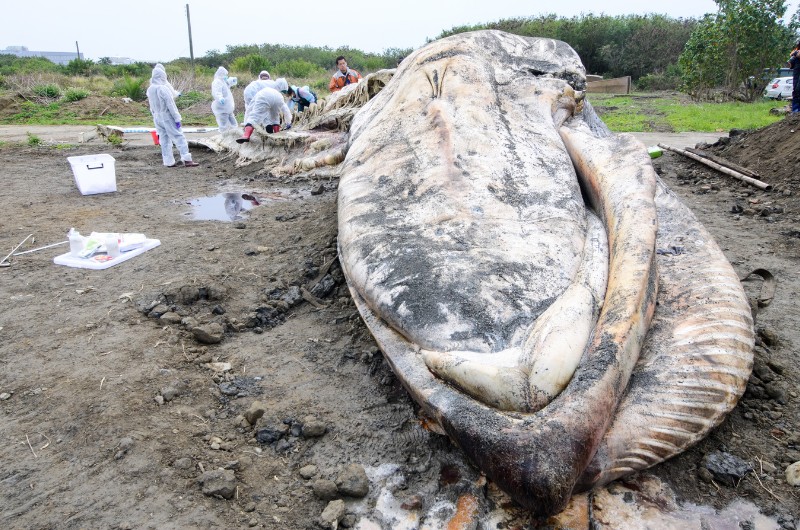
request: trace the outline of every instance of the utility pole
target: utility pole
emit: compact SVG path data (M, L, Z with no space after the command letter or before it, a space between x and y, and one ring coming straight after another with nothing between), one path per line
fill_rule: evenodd
M80 52L79 48L78 41L76 41L77 58L79 60L81 59Z
M190 55L192 74L192 89L194 89L195 79L195 71L193 50L192 35L191 28L190 15L189 4L186 4L186 12L188 28L189 43L190 49Z

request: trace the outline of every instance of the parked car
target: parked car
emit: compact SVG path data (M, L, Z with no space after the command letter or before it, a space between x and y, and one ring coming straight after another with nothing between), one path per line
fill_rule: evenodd
M763 93L763 97L779 100L784 99L791 99L793 88L793 77L780 77L774 79L768 83Z

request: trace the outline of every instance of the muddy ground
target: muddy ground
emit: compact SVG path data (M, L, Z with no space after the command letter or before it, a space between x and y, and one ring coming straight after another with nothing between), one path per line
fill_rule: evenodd
M340 526L364 528L437 528L450 518L459 495L469 490L477 495L484 518L479 528L537 527L481 477L448 440L424 429L409 398L387 366L354 307L336 260L336 179L305 181L273 178L258 165L235 169L230 158L193 148L197 168L164 168L156 146L108 145L99 142L63 149L7 144L0 149L0 246L3 256L30 233L36 237L20 251L63 240L70 226L82 232L142 232L162 245L111 269L95 271L53 265L53 257L68 250L63 246L11 258L12 266L0 269L0 463L0 524L6 528L320 528L319 518L332 499L345 500ZM767 268L779 281L774 301L757 315L756 369L744 398L726 421L698 446L649 472L670 486L682 502L723 508L739 498L753 503L779 527L795 529L800 522L800 490L786 484L785 468L800 459L800 401L797 366L800 235L799 146L800 121L790 118L763 131L733 136L728 145L717 144L712 151L757 170L777 188L769 193L747 186L670 152L655 161L658 171L713 233L738 273ZM66 156L110 153L116 160L117 194L79 195ZM251 194L260 204L232 219L194 220L191 200L225 193ZM726 484L704 467L704 457L719 450L751 463L756 470ZM748 294L757 296L761 283L748 281Z

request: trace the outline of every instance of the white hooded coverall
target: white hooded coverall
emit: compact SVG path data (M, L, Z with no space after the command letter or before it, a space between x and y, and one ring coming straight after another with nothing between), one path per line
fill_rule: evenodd
M258 125L266 127L268 125L279 125L281 122L281 113L284 116L285 126L291 125L292 121L292 114L286 103L282 94L276 89L269 87L265 87L258 92L254 98L247 118L246 123L253 125Z
M212 111L216 118L220 132L224 132L238 126L234 113L234 102L232 93L228 85L227 80L228 71L223 67L219 67L214 76L211 89L213 100L211 106Z
M263 88L268 87L276 88L276 82L272 80L266 80L256 79L247 85L243 92L245 107L245 123L247 123L247 118L248 112L252 104L252 101L257 93Z
M172 146L173 142L178 149L181 159L185 162L192 160L184 133L176 126L182 119L174 100L172 87L167 81L166 73L161 69L153 68L150 85L146 92L155 127L160 139L160 144L163 162L165 166L173 166L175 162Z

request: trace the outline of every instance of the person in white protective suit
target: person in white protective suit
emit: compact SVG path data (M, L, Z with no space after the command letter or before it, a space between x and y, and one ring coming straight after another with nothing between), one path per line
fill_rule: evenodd
M270 79L265 79L259 78L248 84L243 93L245 106L245 123L247 123L247 119L248 113L252 105L252 101L256 94L262 89L266 87L277 88L277 82Z
M276 81L278 89L267 87L260 90L254 98L246 120L243 136L235 141L239 143L249 142L255 125L262 125L268 133L275 133L280 131L281 115L283 115L284 123L284 130L291 129L292 114L285 100L285 96L288 92L288 85L283 78Z
M180 96L181 92L177 91L167 80L167 85L173 93L173 97L176 98ZM160 63L156 63L156 64L153 69L158 69L165 72L166 75L166 72L165 67Z
M220 132L224 132L238 126L234 113L234 102L232 93L229 86L228 77L228 71L223 67L219 67L214 76L211 89L213 100L211 106L212 111L216 118Z
M163 163L168 167L196 167L200 165L193 161L189 150L187 141L181 129L181 116L175 103L173 94L174 90L169 84L164 69L153 68L150 85L146 92L155 127L159 136ZM178 148L181 159L181 164L175 161L172 145L174 144Z

